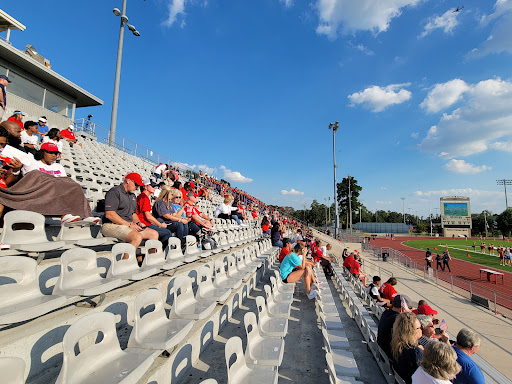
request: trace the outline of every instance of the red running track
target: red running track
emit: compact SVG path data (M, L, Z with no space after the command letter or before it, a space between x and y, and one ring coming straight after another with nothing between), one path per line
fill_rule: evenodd
M509 296L509 298L501 297L497 298L498 303L512 310L512 273L506 271L498 270L496 271L504 273L504 281L503 285L500 278L497 285L494 282L494 277L492 282L487 281L486 277L483 273L480 279L480 268L494 269L490 267L454 258L450 262L451 274L455 277L465 280L467 284L462 283L460 288L469 291L469 282L472 282L473 293L481 294L492 300L493 298L489 297L489 292L483 289L479 290L475 285L476 284L480 286L503 294ZM415 261L422 265L426 265L425 260L425 251L412 248L402 244L406 241L417 240L433 240L429 237L420 238L418 237L395 237L395 240L384 238L378 238L370 243L376 246L391 248L401 252ZM435 260L432 265L435 266ZM446 273L449 273L446 268ZM441 240L444 238L438 238Z

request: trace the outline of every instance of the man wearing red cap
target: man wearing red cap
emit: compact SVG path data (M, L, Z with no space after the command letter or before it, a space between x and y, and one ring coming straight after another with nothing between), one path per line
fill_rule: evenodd
M137 249L143 239L150 239L157 240L159 236L155 230L146 227L140 220L136 213L137 206L135 192L138 186L143 186L144 184L139 173L129 173L124 178L122 184L112 188L107 193L105 199L105 214L103 218L102 234L107 237L114 237L124 242L130 243Z

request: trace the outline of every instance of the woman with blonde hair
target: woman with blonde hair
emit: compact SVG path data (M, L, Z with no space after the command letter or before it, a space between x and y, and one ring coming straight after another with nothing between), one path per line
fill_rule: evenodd
M393 362L393 367L395 371L406 383L411 384L412 380L412 376L417 369L419 362L423 357L423 351L422 347L418 345L418 340L422 335L422 330L420 322L417 319L415 314L411 312L405 312L398 315L394 323L392 332L391 347Z
M457 355L453 348L448 344L434 341L426 345L423 354L423 358L420 364L420 366L412 376L412 384L449 384L454 379L461 369L461 367L457 362Z
M177 236L181 241L183 246L185 242L185 238L188 233L188 225L189 219L184 216L184 209L181 205L182 194L179 190L171 188L170 186L164 185L152 209L153 216L159 221L167 224L167 228Z

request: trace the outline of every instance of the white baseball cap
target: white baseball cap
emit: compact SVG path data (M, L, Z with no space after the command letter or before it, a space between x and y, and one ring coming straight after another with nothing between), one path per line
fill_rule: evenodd
M44 118L42 117L37 120L44 123L47 123L47 120Z
M72 131L74 130L74 126L75 125L71 124L66 128Z

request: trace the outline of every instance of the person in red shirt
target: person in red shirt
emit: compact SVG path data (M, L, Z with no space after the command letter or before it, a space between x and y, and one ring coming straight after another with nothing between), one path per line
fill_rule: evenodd
M187 200L185 204L185 210L187 218L191 220L189 223L189 232L196 237L199 242L199 237L202 229L211 230L213 229L214 224L213 220L204 214L195 207L196 200L197 200L193 193L189 192L187 196Z
M155 190L157 184L153 182L145 181L145 185L143 190L137 198L136 201L136 213L140 221L138 225L142 228L146 227L157 231L164 250L168 244L168 240L172 235L171 231L167 228L167 224L159 222L153 215L151 203L149 197Z
M360 270L361 266L359 260L360 260L360 256L359 255L355 255L354 259L352 262L351 271L352 275L359 278L363 283L366 288L367 286L367 275Z
M81 143L78 143L78 142L73 131L74 129L74 125L72 124L70 124L67 128L61 131L61 137L65 140L72 146L73 144L77 144L81 146Z
M394 287L397 283L397 279L393 277L387 280L387 282L383 284L379 290L380 293L382 298L392 301L394 297L398 294Z
M24 125L22 121L23 116L25 116L21 111L15 110L17 111L14 111L13 115L6 120L11 121L12 121L16 123L20 126L22 132L24 129Z
M334 259L329 257L324 256L324 255L321 249L322 244L320 240L316 240L316 241L312 243L311 253L316 263L320 262L323 268L326 275L330 277L332 277L334 274L331 263Z
M286 238L285 237L282 241L283 243L283 247L279 255L279 262L281 263L282 261L292 249L292 243L290 239Z
M354 252L353 252L347 257L346 257L343 263L343 266L347 268L349 271L350 272L352 265L352 263L354 259Z

